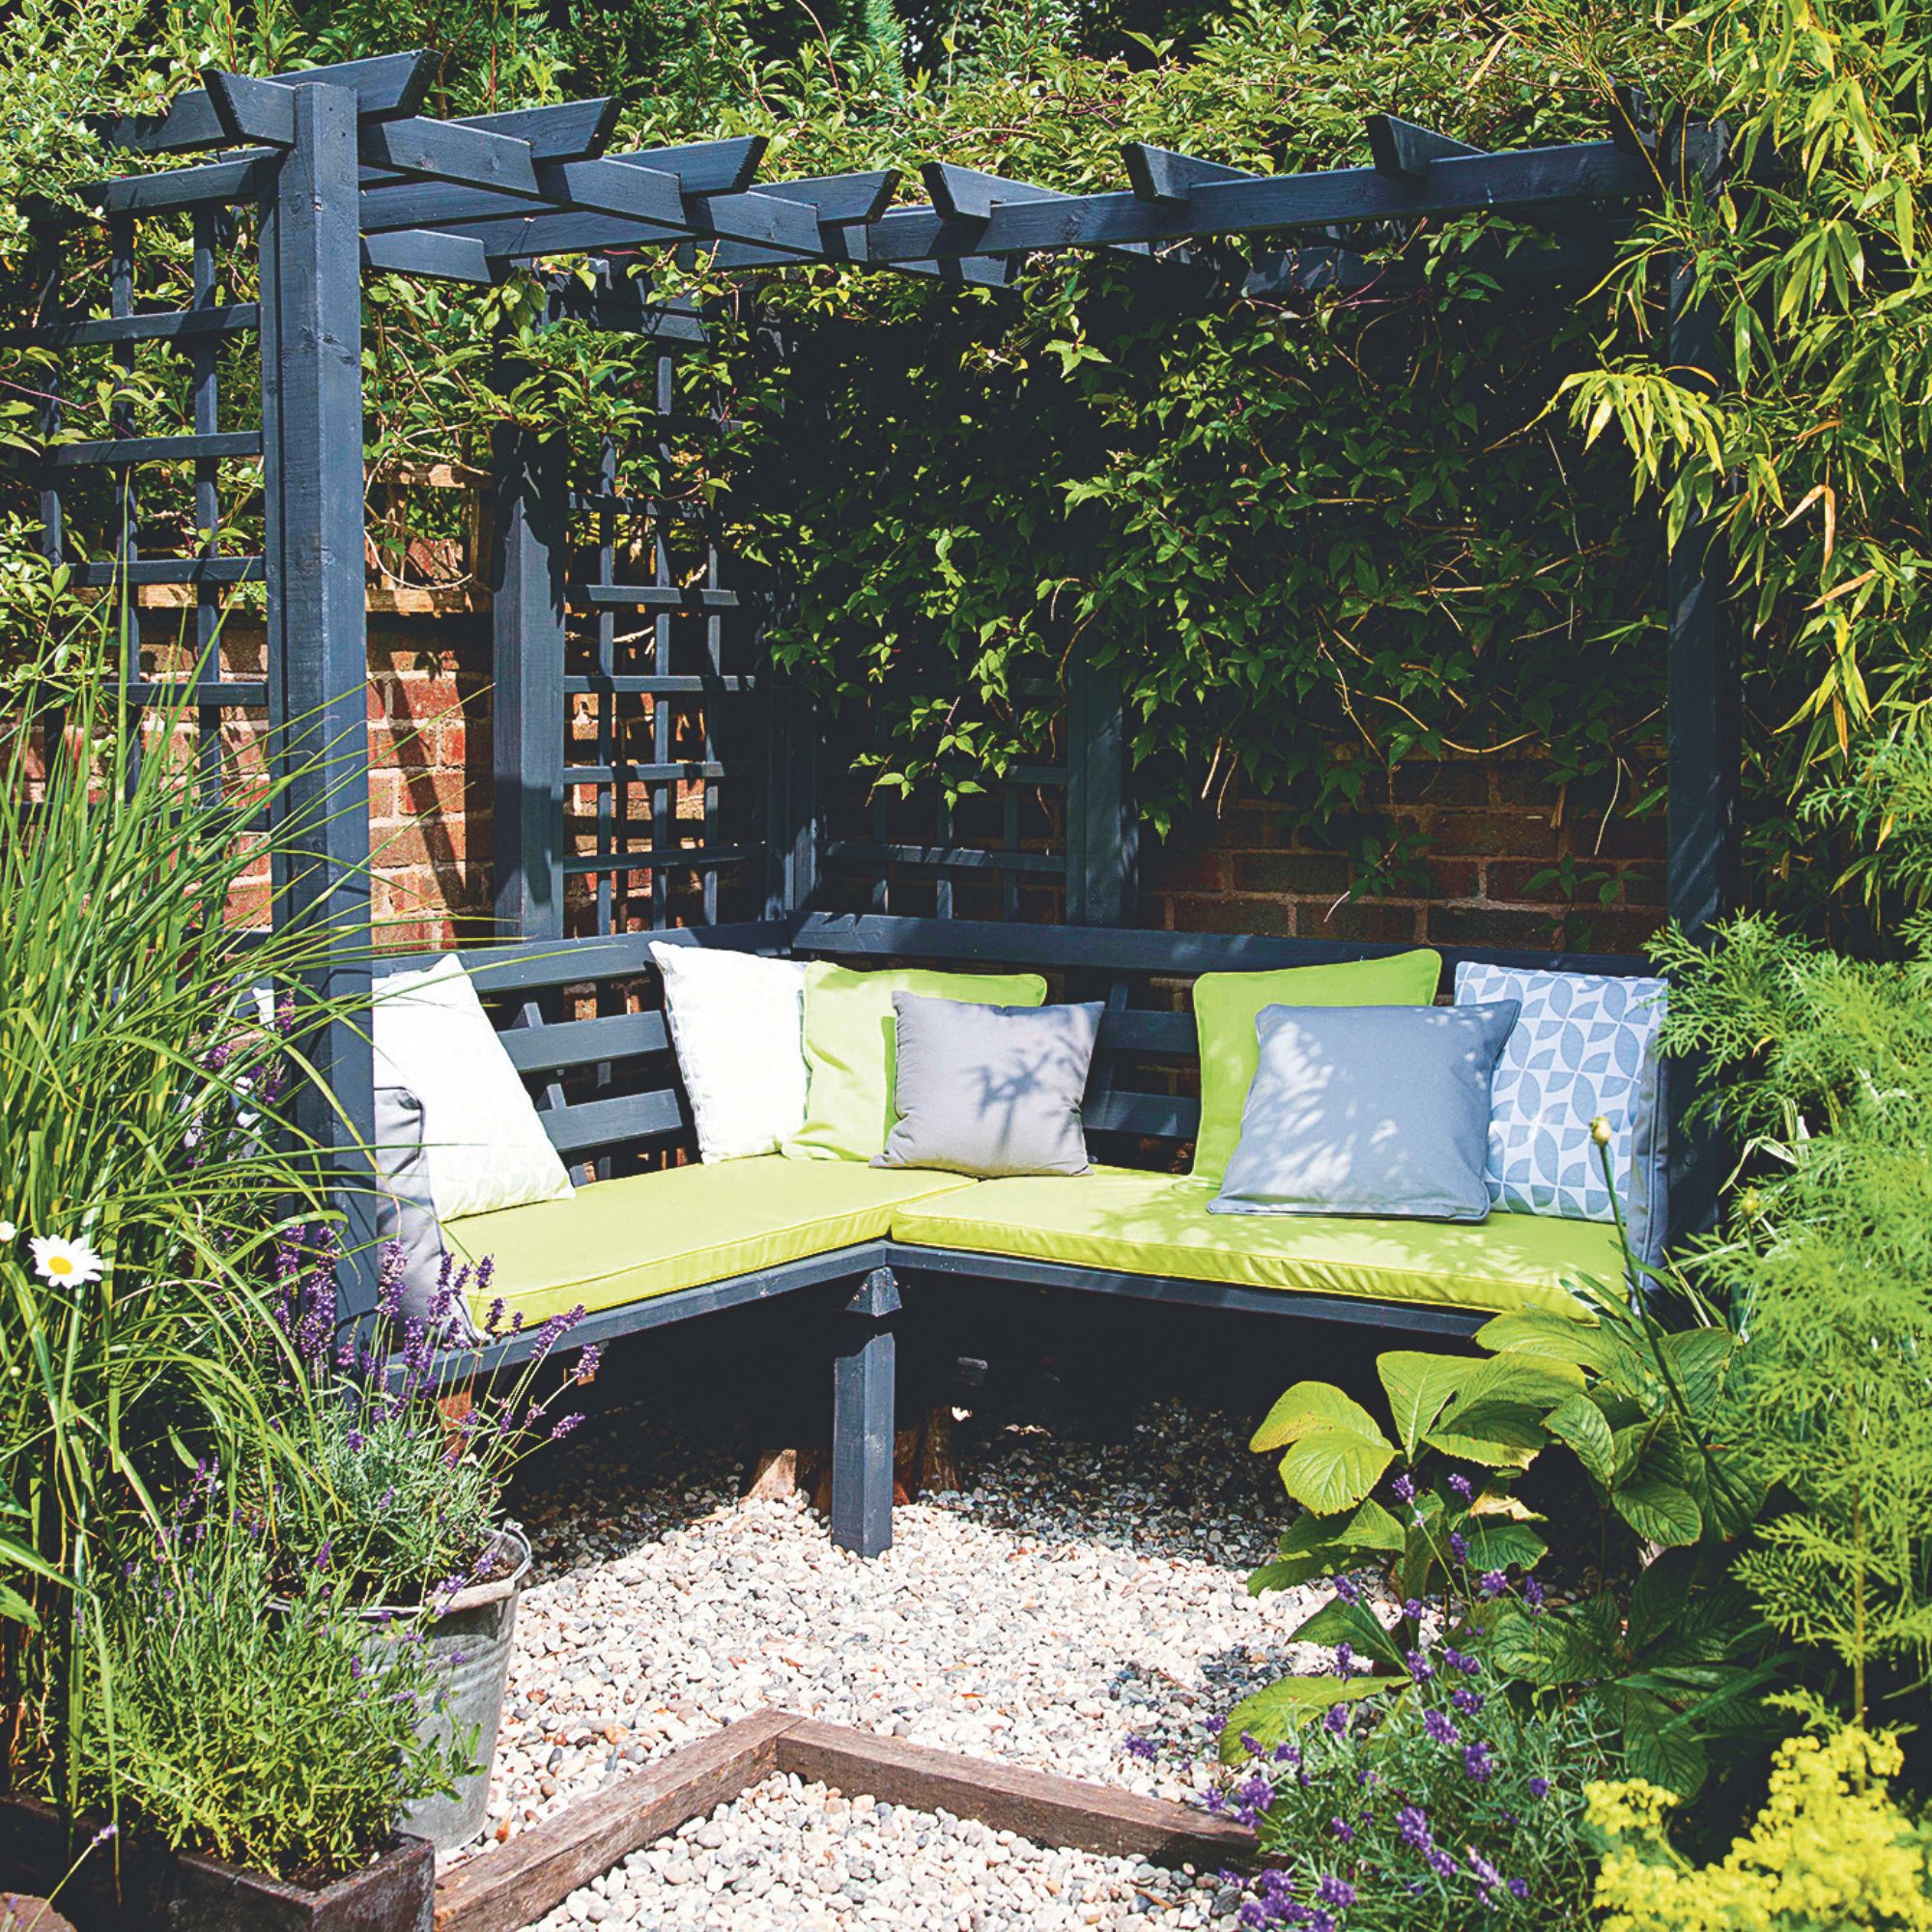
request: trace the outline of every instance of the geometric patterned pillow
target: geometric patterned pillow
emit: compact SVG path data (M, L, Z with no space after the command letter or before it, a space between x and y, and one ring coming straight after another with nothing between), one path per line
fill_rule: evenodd
M1615 1217L1590 1123L1600 1115L1610 1122L1610 1164L1634 1251L1649 1264L1660 1259L1666 1227L1664 1196L1665 1116L1659 1038L1668 989L1662 979L1504 968L1463 961L1456 970L1455 1000L1460 1005L1517 999L1521 1011L1494 1067L1486 1179L1492 1203L1505 1210L1607 1222Z

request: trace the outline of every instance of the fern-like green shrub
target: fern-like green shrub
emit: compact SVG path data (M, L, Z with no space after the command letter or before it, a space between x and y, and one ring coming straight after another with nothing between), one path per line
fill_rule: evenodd
M1908 1818L1891 1799L1888 1782L1900 1770L1901 1754L1894 1739L1848 1726L1827 1740L1805 1734L1785 1742L1776 1755L1767 1801L1749 1828L1716 1863L1694 1867L1671 1849L1664 1830L1676 1797L1641 1781L1593 1783L1586 1793L1589 1820L1607 1845L1595 1889L1604 1932L1926 1932L1932 1925L1932 1832Z
M1747 1341L1724 1386L1721 1431L1771 1492L1771 1505L1738 1569L1771 1623L1839 1671L1843 1701L1857 1720L1886 1692L1919 1681L1932 1657L1932 1230L1924 1207L1932 1192L1932 927L1920 922L1906 960L1866 962L1835 954L1755 918L1732 922L1711 952L1674 941L1665 956L1676 978L1669 1039L1707 1055L1714 1111L1763 1156L1768 1177L1740 1194L1726 1237L1702 1256L1702 1272L1727 1294Z

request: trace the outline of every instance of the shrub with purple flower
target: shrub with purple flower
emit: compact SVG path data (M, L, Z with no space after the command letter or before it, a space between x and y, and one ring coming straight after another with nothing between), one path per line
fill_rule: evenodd
M583 1310L554 1316L535 1331L526 1359L497 1385L472 1386L473 1353L446 1342L459 1302L483 1305L492 1286L492 1261L460 1264L447 1254L425 1320L410 1320L402 1306L402 1254L393 1244L380 1258L377 1315L366 1335L337 1330L333 1274L340 1254L330 1230L289 1236L278 1251L272 1301L280 1345L275 1352L289 1429L306 1432L297 1447L321 1476L315 1496L295 1498L297 1522L331 1539L334 1569L358 1600L425 1602L456 1576L482 1581L512 1557L500 1535L504 1489L518 1463L537 1448L569 1435L581 1417L554 1412L565 1396L596 1376L600 1355L593 1345L570 1360L554 1359ZM491 1300L486 1335L503 1329L503 1302Z
M1251 1884L1239 1922L1253 1927L1314 1928L1323 1920L1340 1932L1467 1932L1506 1923L1563 1932L1588 1926L1593 1857L1583 1830L1582 1785L1613 1767L1599 1719L1582 1703L1540 1709L1490 1683L1482 1633L1463 1629L1457 1655L1465 1666L1415 1671L1402 1695L1349 1704L1347 1725L1308 1724L1295 1734L1296 1775L1283 1777L1260 1753L1229 1770L1221 1809L1236 1818L1252 1815L1268 1864ZM1411 1662L1444 1663L1441 1647L1429 1658L1419 1646Z

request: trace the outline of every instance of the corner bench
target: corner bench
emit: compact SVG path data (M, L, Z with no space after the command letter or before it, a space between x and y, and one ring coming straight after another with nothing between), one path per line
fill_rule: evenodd
M582 1304L573 1341L598 1341L781 1294L819 1291L832 1305L834 1372L833 1539L867 1556L891 1545L895 1320L908 1280L991 1280L1466 1339L1494 1312L1536 1307L1584 1317L1568 1285L1622 1274L1616 1233L1607 1225L1497 1212L1476 1226L1321 1217L1224 1217L1207 1213L1210 1188L1171 1172L1200 1112L1177 1076L1197 1059L1193 1014L1174 1007L1179 988L1201 972L1264 970L1393 953L1408 948L1243 936L811 913L789 920L591 939L521 942L463 954L560 1154L596 1175L570 1199L465 1217L444 1226L449 1247L466 1259L496 1258L492 1287L528 1324ZM573 1017L580 1005L656 997L651 940L872 964L912 961L1041 970L1055 981L1051 998L1100 998L1106 1005L1084 1111L1095 1173L993 1180L772 1155L717 1164L654 1165L690 1149L690 1122L663 1012L646 1008ZM1642 958L1467 949L1444 958L1616 974L1651 971ZM527 1350L527 1337L511 1337L483 1351L484 1372Z

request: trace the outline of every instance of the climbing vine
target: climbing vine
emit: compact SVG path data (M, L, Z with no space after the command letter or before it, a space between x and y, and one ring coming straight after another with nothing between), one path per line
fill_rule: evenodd
M1932 378L1923 142L1932 42L1916 12L1814 0L1663 0L1646 13L1588 0L1308 0L1290 8L1238 0L1221 15L1003 0L947 21L871 1L806 17L779 5L622 0L558 13L511 0L317 8L159 0L76 25L28 5L11 58L25 110L0 145L0 188L56 193L105 159L48 129L211 58L256 70L425 41L449 53L437 111L462 113L613 88L624 101L618 144L761 133L771 178L944 157L1074 190L1121 185L1120 142L1135 138L1269 172L1366 160L1365 117L1389 110L1482 146L1602 138L1613 81L1727 124L1732 173L1710 194L1687 178L1615 242L1615 270L1551 285L1529 262L1577 237L1473 222L1354 238L1378 265L1367 285L1307 295L1245 273L1229 250L1037 262L1011 290L810 269L729 282L688 259L618 266L714 303L716 350L683 366L692 405L724 410L739 432L670 452L639 436L654 379L640 347L570 325L545 329L527 280L485 296L373 281L367 336L372 457L481 461L497 423L634 445L637 485L706 500L774 591L774 641L836 706L882 695L893 722L873 780L964 792L1038 751L1045 691L1076 649L1119 677L1132 710L1141 799L1155 823L1263 792L1345 844L1417 762L1525 750L1631 810L1660 801L1662 529L1719 517L1738 571L1754 876L1773 902L1854 916L1864 890L1853 849L1799 816L1806 786L1844 783L1869 744L1923 729L1922 491ZM1683 258L1732 316L1719 394L1657 363L1665 266ZM158 354L75 398L72 434L132 393L159 417L180 405ZM1423 854L1357 843L1357 889L1394 880ZM30 441L33 371L14 367L0 432ZM0 254L18 276L20 229L10 213Z

